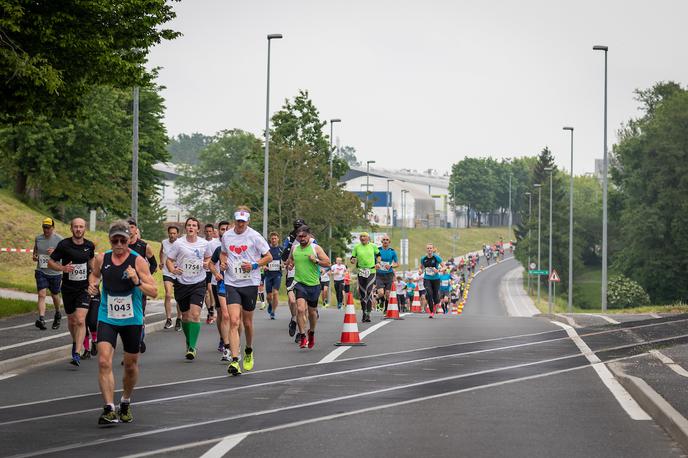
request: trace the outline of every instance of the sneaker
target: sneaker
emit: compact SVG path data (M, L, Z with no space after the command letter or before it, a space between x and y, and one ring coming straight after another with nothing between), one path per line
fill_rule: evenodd
M164 327L164 329L169 329L173 327L171 318L167 318Z
M140 343L140 350L139 348L140 353L145 353L147 348L145 343L146 342L142 340Z
M177 318L175 322L175 331L181 331L182 327L182 322L180 318Z
M223 347L222 358L221 356L221 361L226 362L226 361L230 361L231 358L230 351L229 349L224 349Z
M300 340L299 347L303 349L303 348L307 348L309 344L306 334L300 334L301 338Z
M79 354L73 354L72 357L72 361L71 359L70 364L75 365L73 366L79 367L80 365L80 358Z
M432 313L431 313L428 318L433 319L434 318L434 314Z
M247 371L249 371L253 369L254 365L254 353L252 350L249 354L245 351L244 350L243 363L243 369Z
M337 309L340 310L341 310L342 306L342 304L340 303L337 304Z
M302 334L298 333L296 333L295 336L295 343L299 344L301 340Z
M61 316L60 312L56 312L54 316L53 324L52 325L52 329L55 330L59 329L61 322Z
M96 341L92 341L91 349L90 352L92 356L97 356L98 352L97 347L97 343Z
M38 329L42 330L46 330L47 328L46 324L44 320L38 319L37 321L36 319L35 325Z
M292 318L290 322L289 323L288 332L289 330L289 336L292 337L295 335L297 326L296 321Z
M235 376L241 375L241 371L240 366L238 361L232 361L228 366L227 370L230 375Z
M115 424L120 422L114 410L110 405L105 405L103 412L100 416L98 420L98 425L110 425Z
M215 322L215 318L214 315L208 315L207 320L206 318L206 323L209 324L209 325L214 323Z
M194 360L196 356L196 351L195 349L190 347L191 348L188 348L186 353L185 356L187 360Z
M270 318L271 320L275 320L275 313L270 313Z
M91 357L91 352L88 350L84 349L84 350L80 358L84 360L92 358Z
M269 315L273 315L272 306L270 303L267 308L267 312Z
M315 342L314 331L308 331L308 348L311 349L314 347Z
M217 351L219 352L223 352L225 350L224 343L222 339L221 338L218 344Z
M133 417L132 410L129 403L125 402L122 402L117 412L120 422L125 423L129 423L133 421Z
M266 304L265 302L261 302L260 309L260 310L264 310L266 308Z

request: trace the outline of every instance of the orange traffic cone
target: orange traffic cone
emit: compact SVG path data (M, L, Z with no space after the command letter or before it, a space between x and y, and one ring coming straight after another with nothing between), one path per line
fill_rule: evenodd
M340 339L341 340L333 345L338 346L363 346L367 344L361 342L357 325L356 312L355 312L353 295L349 291L345 311L343 327Z
M417 284L416 286L411 306L411 312L414 313L421 313L421 305L419 291Z
M400 316L396 297L394 294L390 294L389 302L388 303L387 312L384 319L404 320Z

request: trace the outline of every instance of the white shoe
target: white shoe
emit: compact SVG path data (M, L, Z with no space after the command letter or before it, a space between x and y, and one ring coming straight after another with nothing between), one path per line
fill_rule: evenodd
M260 310L264 310L266 307L266 303L264 302L262 302L260 306Z
M230 350L226 348L223 351L222 358L221 356L221 361L226 362L231 360Z

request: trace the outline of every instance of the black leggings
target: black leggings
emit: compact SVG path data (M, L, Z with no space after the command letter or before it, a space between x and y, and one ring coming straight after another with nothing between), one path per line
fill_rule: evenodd
M370 277L364 277L358 276L358 285L361 307L363 313L370 314L372 309L373 295L375 283L376 275L371 273Z
M338 304L343 304L344 280L338 280L340 281L335 280L334 282L334 286L336 294L336 299Z
M424 283L425 289L426 299L428 303L431 313L435 313L435 305L439 303L439 296L440 280L438 279L428 280L430 279L424 279Z
M90 298L89 307L86 318L86 324L88 331L92 333L97 331L98 321L98 316L100 304L100 296L99 294Z

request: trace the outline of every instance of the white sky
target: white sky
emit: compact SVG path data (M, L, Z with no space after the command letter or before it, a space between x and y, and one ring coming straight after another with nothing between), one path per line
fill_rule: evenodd
M453 1L351 0L334 2L322 0L187 0L174 4L178 17L171 25L185 36L153 48L149 65L162 67L159 82L166 87L166 124L170 135L199 131L210 135L222 129L239 128L261 135L265 120L267 33L282 33L285 39L272 41L271 88L271 114L300 89L308 89L323 119L341 118L334 135L357 149L358 160L376 160L381 167L450 170L451 164L467 156L509 157L534 154L549 144L560 167L569 169L569 138L562 125L575 126L575 174L594 171L594 159L602 157L604 53L591 51L594 44L609 45L609 137L611 146L621 123L639 114L632 91L665 79L687 84L688 0L589 0Z

